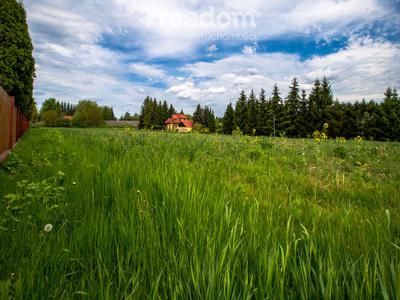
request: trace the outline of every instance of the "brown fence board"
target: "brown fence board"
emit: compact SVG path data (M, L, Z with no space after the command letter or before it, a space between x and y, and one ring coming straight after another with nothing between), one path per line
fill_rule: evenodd
M18 140L25 132L29 127L29 122L20 109L17 107L15 105L14 97L10 97L2 87L0 87L0 162L4 159L9 151L15 144Z

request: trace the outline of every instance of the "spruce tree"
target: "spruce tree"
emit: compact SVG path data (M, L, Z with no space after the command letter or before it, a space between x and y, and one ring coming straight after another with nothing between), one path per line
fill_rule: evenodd
M162 116L163 124L164 126L164 122L170 117L169 112L168 105L166 101L164 100L162 107Z
M280 94L279 87L275 83L273 90L272 97L270 101L270 106L272 113L272 120L273 136L276 136L283 133L281 122L283 118L283 112L284 114L283 108L282 97L281 99Z
M321 130L322 125L322 109L321 111L322 103L322 89L320 81L317 79L314 84L314 86L310 94L309 99L310 121L310 125L312 129L312 131L317 130Z
M148 95L145 99L141 108L141 110L139 118L139 128L144 129L150 129L151 127L150 123L151 124L153 113L152 105L153 101L152 100Z
M390 102L392 100L393 94L391 87L388 87L385 93L384 94L384 102Z
M392 100L395 101L400 101L400 99L397 92L396 88L394 88L392 94Z
M258 115L257 108L257 100L253 90L252 90L249 96L244 114L244 126L243 133L249 135L250 135L256 132L257 128L257 113Z
M195 111L193 115L193 120L194 124L198 124L205 125L204 114L204 109L198 104Z
M242 90L239 98L236 103L235 112L235 127L241 129L239 130L244 131L245 127L245 115L247 103L247 98L245 93L244 90Z
M261 89L261 91L259 97L259 101L258 116L257 121L258 125L257 126L258 130L257 134L260 135L270 135L272 132L272 115L269 103L266 98L266 94L264 89Z
M169 116L171 116L177 113L175 109L172 104L171 104L168 111Z
M324 110L328 107L332 105L334 101L333 99L333 95L331 86L329 82L325 76L322 83L322 89L321 94L322 92L321 99L321 105L320 109L323 111Z
M226 134L230 135L235 129L235 113L233 108L232 103L228 103L230 104L228 105L225 113L223 119L223 126L222 130L224 134Z
M309 118L309 102L306 91L303 89L301 92L301 96L299 108L298 129L298 130L300 137L307 137L311 132L310 133Z
M216 122L214 113L211 108L210 108L206 106L204 109L204 123L203 125L208 128L210 132L214 133L216 130Z
M299 84L297 78L294 78L290 87L290 91L286 99L284 107L285 108L285 112L283 117L282 126L283 129L289 137L296 137L301 134L299 129L300 123L300 104L301 106L300 91Z

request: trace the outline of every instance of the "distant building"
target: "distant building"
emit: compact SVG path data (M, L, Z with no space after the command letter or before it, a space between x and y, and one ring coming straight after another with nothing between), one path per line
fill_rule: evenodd
M110 121L105 121L105 123L107 126L114 127L125 127L127 126L137 128L139 127L139 121L118 121L108 120Z
M166 126L168 131L173 131L185 133L187 132L191 132L193 128L193 124L188 118L188 117L183 114L175 114L165 121Z

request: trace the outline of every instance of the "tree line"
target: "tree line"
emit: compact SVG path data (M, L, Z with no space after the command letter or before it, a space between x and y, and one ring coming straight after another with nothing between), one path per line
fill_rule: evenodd
M222 133L229 134L240 132L246 135L282 136L293 137L311 137L315 130L321 130L326 122L329 126L329 136L334 137L344 137L349 138L360 136L375 140L400 140L400 99L395 89L388 88L383 102L365 101L350 103L342 103L334 99L331 85L325 77L322 81L317 79L309 95L305 91L300 89L298 80L294 78L290 86L290 90L287 96L282 98L278 85L274 86L271 97L267 98L264 88L257 97L252 90L248 96L242 91L235 105L231 103L227 106L222 122Z
M214 112L210 107L206 106L203 108L199 103L193 115L193 121L195 125L195 130L203 132L208 131L212 133L216 132L217 126L216 120Z
M176 109L172 105L168 105L167 101L162 102L152 98L148 96L145 98L138 117L139 121L139 129L148 129L161 130L165 128L165 122L168 118L177 113ZM202 108L199 103L192 117L191 115L187 115L187 117L192 118L195 125L195 130L201 132L216 132L217 128L217 123L216 118L214 112L210 107L206 106ZM131 117L129 113L126 113L122 119ZM179 114L184 114L182 109Z
M66 102L60 102L53 98L45 100L42 105L38 119L44 122L45 126L60 126L67 127L71 126L88 127L101 125L106 120L116 120L114 113L113 108L108 106L99 106L96 102L88 100L81 100L77 105Z
M141 108L139 116L139 129L149 129L160 130L165 127L165 121L172 115L177 113L175 109L172 104L168 105L167 101L162 102L157 100L156 98L146 97ZM183 114L183 111L180 112Z

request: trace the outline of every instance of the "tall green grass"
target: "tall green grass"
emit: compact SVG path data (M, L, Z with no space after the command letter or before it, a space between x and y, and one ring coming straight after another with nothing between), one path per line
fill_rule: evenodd
M33 299L276 299L400 299L400 144L349 141L344 144L328 141L296 140L141 132L125 129L32 129L23 138L0 172L0 298ZM45 224L53 224L52 232L44 232Z

